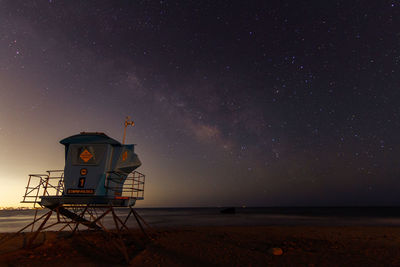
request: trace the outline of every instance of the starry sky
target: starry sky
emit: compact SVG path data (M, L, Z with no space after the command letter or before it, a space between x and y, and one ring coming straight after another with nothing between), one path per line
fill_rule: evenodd
M128 129L127 142L137 144L136 150L143 164L138 170L146 174L145 200L138 202L138 207L249 206L399 205L400 179L400 1L142 1L34 1L0 0L0 206L19 206L29 174L64 168L64 149L59 140L82 131L102 131L121 142L125 116L130 115L137 125Z

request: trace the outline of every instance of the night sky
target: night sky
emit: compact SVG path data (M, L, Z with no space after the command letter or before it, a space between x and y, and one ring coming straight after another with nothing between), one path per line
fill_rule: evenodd
M400 1L50 1L27 1L1 0L0 5L0 206L19 206L29 173L42 173L49 169L62 169L64 165L64 149L59 140L82 131L102 131L121 142L125 116L130 115L137 125L128 129L127 142L137 144L136 150L143 164L138 170L146 174L145 200L137 203L139 207L193 206L400 205Z

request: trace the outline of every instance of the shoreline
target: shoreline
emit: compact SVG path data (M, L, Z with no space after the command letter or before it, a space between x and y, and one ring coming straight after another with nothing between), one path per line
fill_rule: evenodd
M261 266L269 265L276 266L342 266L346 265L365 266L387 266L400 265L400 256L398 252L400 247L400 227L364 226L195 226L197 227L165 227L156 229L158 233L153 241L145 243L143 235L136 229L132 231L133 235L123 235L127 245L131 266L185 266L189 265L200 266L244 265ZM35 243L36 247L28 249L21 248L29 233L21 234L6 245L0 243L0 265L37 266L72 266L105 266L116 265L127 266L123 256L115 247L112 242L99 232L84 231L68 238L68 232L46 232L39 235ZM274 255L274 248L281 249L283 255ZM13 235L10 233L4 233L0 236Z

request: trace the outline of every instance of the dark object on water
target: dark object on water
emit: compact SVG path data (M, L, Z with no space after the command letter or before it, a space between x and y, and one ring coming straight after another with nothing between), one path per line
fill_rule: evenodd
M234 207L230 207L228 208L222 209L220 212L220 213L225 214L235 214L236 212L235 208Z

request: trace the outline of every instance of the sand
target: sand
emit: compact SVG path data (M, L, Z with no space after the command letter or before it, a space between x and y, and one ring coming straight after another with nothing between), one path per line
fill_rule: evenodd
M130 259L129 265L125 262L122 254L108 238L100 233L82 232L69 238L66 233L59 234L54 232L40 233L32 249L21 248L27 235L21 235L5 244L0 245L0 266L163 266L400 266L400 227L348 227L284 226L275 226L241 227L234 227L188 227L157 229L158 233L154 240L148 242L139 231L134 231L132 235L124 235Z

